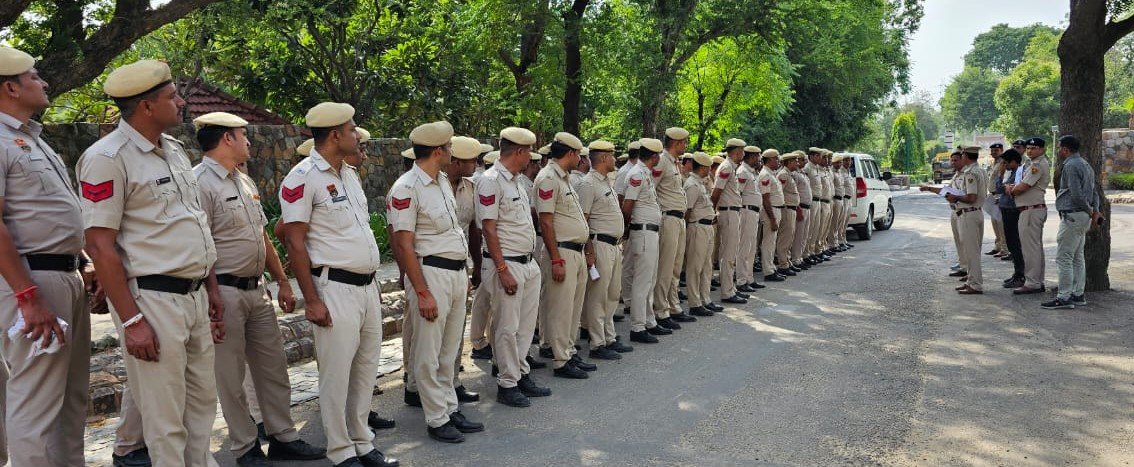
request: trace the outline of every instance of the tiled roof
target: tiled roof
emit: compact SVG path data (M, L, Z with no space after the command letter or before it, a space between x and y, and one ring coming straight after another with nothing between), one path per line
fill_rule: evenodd
M186 109L189 120L208 113L222 111L236 115L255 125L288 125L293 124L285 118L268 110L253 104L242 101L234 96L226 93L198 78L192 79L183 77L177 79L177 85L187 103Z

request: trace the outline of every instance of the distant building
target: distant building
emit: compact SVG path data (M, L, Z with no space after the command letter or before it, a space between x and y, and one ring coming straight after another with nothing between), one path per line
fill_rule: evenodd
M238 116L246 120L252 125L292 125L293 123L280 115L258 106L241 100L223 91L199 78L180 77L176 80L178 89L187 104L184 110L185 114L185 121L190 121L202 115L213 112L227 112Z

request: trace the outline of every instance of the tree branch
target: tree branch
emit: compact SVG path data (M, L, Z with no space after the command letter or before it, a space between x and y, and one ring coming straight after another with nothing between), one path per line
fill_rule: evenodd
M10 0L0 5L0 29L6 28L16 21L20 16L31 4L31 0Z
M1134 15L1120 21L1107 23L1104 29L1104 33L1102 46L1104 52L1110 49L1115 44L1125 36L1134 32Z

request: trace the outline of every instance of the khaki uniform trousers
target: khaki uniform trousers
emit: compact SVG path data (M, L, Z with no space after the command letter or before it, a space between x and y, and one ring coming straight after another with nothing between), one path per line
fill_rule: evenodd
M957 224L961 242L962 254L968 275L966 284L976 290L983 290L982 280L981 251L983 239L984 226L983 211L978 210L970 212L966 212L958 216L954 213L953 217L957 218Z
M826 228L830 213L830 204L820 201L813 205L815 209L809 228L810 233L809 248L811 254L816 255L820 254L824 249L822 245L823 234Z
M635 266L631 282L632 286L632 295L630 303L631 313L631 331L637 332L656 326L656 317L652 310L652 292L657 276L657 268L659 241L657 232L643 229L630 231L628 246L625 254Z
M412 344L412 371L421 400L426 423L430 427L439 427L449 422L449 416L459 409L453 377L463 335L468 285L468 275L464 269L456 271L421 265L422 275L437 305L437 317L431 322L421 316L418 296L412 282L406 281L407 310L408 320L413 323L414 333Z
M771 229L774 222L778 229L779 223L778 219L772 219L769 213L762 209L760 222L761 238L760 249L762 270L765 275L774 274L776 270L776 266L774 262L775 250L778 237L778 232ZM773 209L771 210L780 216L783 216L783 209Z
M841 228L838 231L838 240L840 244L844 244L848 243L846 238L847 230L850 221L850 217L853 207L852 205L853 199L847 199L842 201L844 206ZM868 220L866 221L872 222L872 220Z
M541 285L537 310L537 317L536 334L539 338L539 348L550 348L550 343L547 336L547 312L546 289ZM538 269L547 257L547 252L546 248L543 244L542 236L536 236L537 244L532 259Z
M1043 248L1043 228L1048 216L1046 208L1030 209L1020 212L1019 227L1020 241L1024 259L1025 287L1035 288L1044 287L1045 261L1045 256Z
M714 229L712 225L705 225L694 223L687 225L687 248L685 258L686 289L689 307L701 307L711 302L710 298L712 270L711 242L714 234Z
M378 373L380 351L382 339L382 317L379 287L376 281L366 286L358 286L332 281L326 278L327 267L322 276L315 279L321 297L330 313L333 325L329 327L313 326L314 341L318 364L320 413L327 440L327 457L334 463L340 463L349 458L366 454L375 448L372 444L373 434L366 423L372 402L373 389Z
M255 385L252 379L250 369L246 368L243 386L250 415L255 423L262 423L263 419L258 398L255 391Z
M142 426L141 414L135 402L128 384L124 389L121 397L120 410L120 420L115 435L115 443L113 449L115 455L124 456L135 451L146 447Z
M65 345L56 353L29 357L35 342L22 337L11 339L6 331L18 317L17 301L6 282L0 281L0 344L10 373L6 385L6 411L0 414L6 417L2 425L6 427L10 458L13 466L71 466L84 464L84 433L89 383L90 327L82 278L78 272L31 271L31 279L39 288L38 295L47 308L69 324Z
M718 228L720 232L720 244L719 251L720 273L719 280L721 285L720 290L721 297L731 297L735 295L737 286L735 279L736 270L739 265L740 248L742 235L741 226L741 212L732 210L721 210L718 219Z
M0 356L0 413L6 414L6 385L9 378L9 374L6 361ZM0 417L0 466L7 465L8 458L7 449L6 427L4 417Z
M841 200L832 200L832 204L833 208L830 222L828 225L828 229L825 233L825 239L824 248L830 248L835 246L838 241L838 234L840 225L845 228L845 223L843 223L843 216L845 212L845 207Z
M685 253L687 246L687 235L684 218L680 222L679 239L677 247L678 254L676 258L670 291L669 301L671 306L672 313L682 313L681 303L682 301L679 296L680 288L681 275L684 270L685 257Z
M683 241L685 224L683 219L667 215L663 213L660 226L659 239L659 251L657 279L653 288L653 311L658 319L667 319L671 313L681 312L680 303L677 299L677 280L680 275L679 262L678 257L682 255L684 250L680 248Z
M517 283L516 293L511 295L505 293L492 261L483 261L482 266L482 287L490 287L491 307L494 311L491 329L493 340L493 358L499 369L497 380L499 387L510 388L515 387L522 376L530 372L530 367L526 359L532 340L537 319L541 282L540 268L532 260L525 264L506 260L510 273Z
M964 253L959 229L957 216L951 213L950 218L950 225L955 248L957 254L958 262L962 270L967 270L968 267Z
M797 221L791 251L791 258L792 264L797 265L803 264L803 259L805 255L806 245L809 239L810 234L809 227L811 218L812 210L804 208L802 212L803 213L802 220Z
M403 341L403 380L405 384L405 389L410 392L418 392L418 385L415 373L414 361L415 359L413 348L415 329L414 320L409 319L409 313L403 315L402 337ZM452 376L453 387L462 386L459 376L461 362L461 355L463 354L464 340L464 316L462 320L461 338L458 344L458 350L454 362L454 372ZM407 290L410 285L406 284ZM487 297L483 300L487 301Z
M621 271L622 255L618 246L594 239L592 243L595 254L595 267L600 275L598 279L589 281L586 285L583 309L583 316L585 327L590 332L590 349L596 349L615 342L617 335L613 319L614 314L618 309L618 301L621 288Z
M622 288L620 292L620 297L626 308L628 308L632 298L632 285L634 269L634 265L632 261L632 256L629 252L629 241L624 241L621 246L622 250L622 259L621 278Z
M541 339L553 349L553 368L561 368L576 352L574 347L580 328L584 297L587 284L587 266L583 253L565 248L558 248L559 256L564 262L565 276L563 282L555 282L552 274L551 255L545 255L540 261L543 294L542 305L546 308L544 321L545 327L541 329Z
M209 438L216 415L217 393L214 368L214 347L211 336L207 297L203 289L183 295L138 289L132 280L129 285L139 309L145 313L145 319L153 329L160 345L159 361L155 362L142 361L127 353L123 355L132 398L138 412L146 415L145 423L140 426L154 466L208 466L211 461ZM120 342L125 342L125 334L112 304L111 316L119 333ZM137 432L135 427L127 427L128 432Z
M778 268L786 269L792 266L791 257L791 251L795 238L795 230L797 222L797 211L786 207L780 210L779 229L777 233L776 250L776 257L779 259Z
M738 284L748 284L754 282L754 267L758 250L759 213L745 207L740 213L740 233L739 256L736 275ZM732 296L722 294L722 298Z
M244 383L246 377L252 381L257 400L261 408L266 433L285 443L300 439L290 415L290 383L287 371L288 363L283 348L283 338L278 325L274 306L264 285L255 289L245 290L220 284L219 290L224 306L225 340L216 346L215 371L218 395L231 443L230 449L235 457L242 455L254 446L257 440L257 429L251 418Z
M492 317L492 309L490 305L490 288L484 286L482 274L482 283L476 290L472 303L471 314L469 325L469 337L471 345L473 349L481 349L491 344L491 333L489 330ZM490 259L486 257L485 261L491 263Z
M1007 245L1004 230L1004 224L1002 219L1000 220L994 218L990 218L995 238L994 247L997 251L1007 252Z

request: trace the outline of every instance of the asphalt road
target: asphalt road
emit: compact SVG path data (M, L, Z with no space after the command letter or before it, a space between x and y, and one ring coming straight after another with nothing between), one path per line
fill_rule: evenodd
M1115 207L1112 273L1117 291L1087 295L1091 305L1071 311L1040 310L1040 296L1014 297L1005 289L992 289L984 296L960 297L952 290L956 282L945 275L955 259L944 201L926 194L895 198L897 219L893 228L801 276L760 291L750 303L691 324L656 345L640 345L618 363L599 362L599 370L584 381L554 379L548 370L536 370L536 379L554 390L552 398L534 399L532 408L516 409L494 403L495 385L486 362L466 360L465 385L482 393L482 401L462 409L471 419L484 422L488 429L455 446L429 440L420 411L403 405L400 372L379 382L385 393L374 397L375 410L398 421L397 429L379 432L374 444L406 465L630 465L875 464L898 465L1037 465L1060 464L1125 465L1134 461L1134 327L1128 303L1134 296L1134 239L1124 233L1134 226L1134 207ZM292 408L305 439L324 444L315 401ZM1011 274L1009 263L986 259L986 284ZM214 436L221 465L234 465L221 431ZM1054 252L1054 218L1048 222L1049 256ZM1049 257L1048 278L1055 279L1056 269Z

